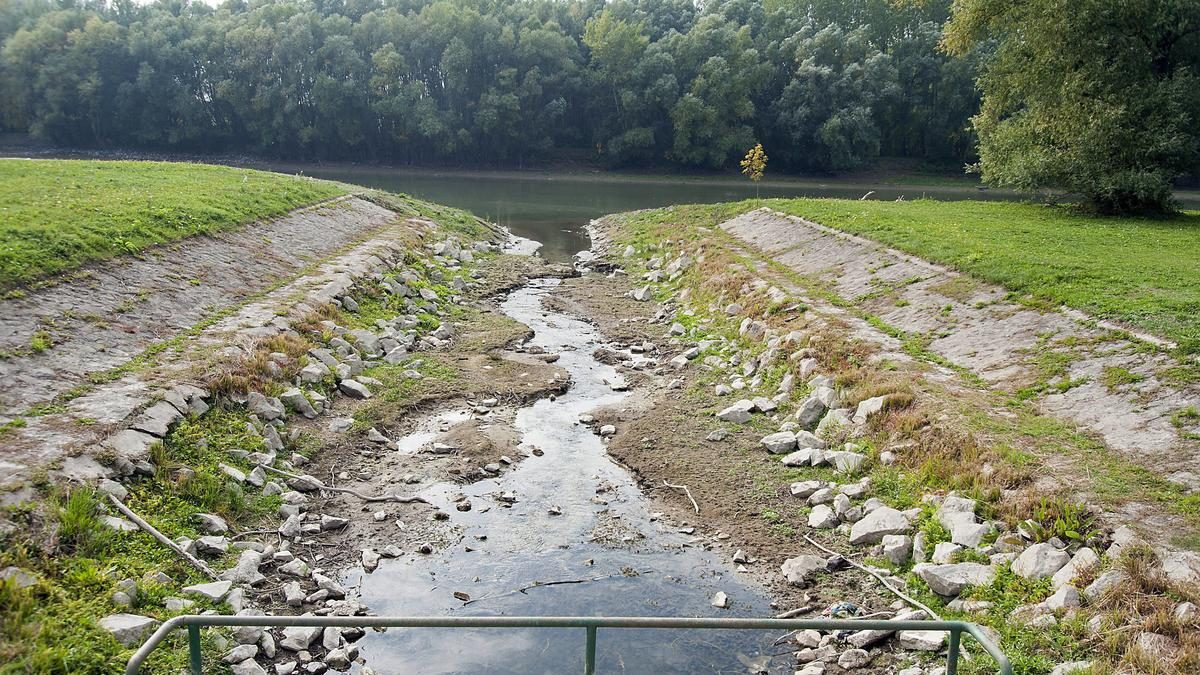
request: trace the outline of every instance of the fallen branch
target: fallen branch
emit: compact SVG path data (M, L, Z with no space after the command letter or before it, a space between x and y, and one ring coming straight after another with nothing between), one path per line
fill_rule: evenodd
M693 497L687 485L676 485L668 483L665 479L663 481L664 486L676 489L682 489L686 494L693 506L696 513L699 514L700 510L696 501Z
M933 619L938 621L942 620L940 616L927 606L895 588L890 585L881 575L841 554L818 543L807 535L802 535L805 540L815 547L831 555L841 556L848 564L875 577L885 588L909 604L922 610Z
M622 573L589 578L551 581L547 582L536 581L533 583L513 590L502 593L483 596L463 601L463 607L480 601L518 594L524 594L529 590L542 587L561 585L572 585L599 581L612 578L628 576L627 574Z
M806 614L812 612L815 608L815 606L808 605L790 610L776 615L774 618L779 619L786 619L793 618L802 614Z
M923 611L931 618L936 621L943 621L942 617L927 606L890 585L883 576L839 553L820 544L807 535L802 535L805 540L815 547L831 555L841 556L848 564L874 577L888 590L901 599L913 606ZM970 661L970 654L963 649L962 653L964 660Z
M113 495L109 494L108 497L117 509L144 531L148 533L158 541L173 551L191 565L213 580L217 580L217 575L207 564L185 551L177 544L171 540L135 513Z
M328 486L320 482L315 477L295 474L288 472L264 464L260 466L266 470L293 479L310 481L316 484L319 490L349 494L369 503L380 502L413 503L419 502L429 504L428 500L418 496L404 496L393 494L381 496L367 496L351 489Z

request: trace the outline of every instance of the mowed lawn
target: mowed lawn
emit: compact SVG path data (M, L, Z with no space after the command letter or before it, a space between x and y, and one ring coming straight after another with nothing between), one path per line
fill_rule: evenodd
M1200 353L1200 213L1190 212L1164 219L1095 217L1081 214L1068 207L981 201L940 202L928 200L901 202L801 199L768 201L769 206L840 230L858 234L1044 301L1063 304L1175 341L1185 352Z
M225 230L342 194L339 186L309 179L250 170L194 164L149 162L0 159L0 292L91 263L190 236Z

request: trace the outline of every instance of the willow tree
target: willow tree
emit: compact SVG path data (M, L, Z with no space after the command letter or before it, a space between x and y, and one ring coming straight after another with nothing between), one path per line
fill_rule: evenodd
M985 182L1024 189L1059 188L1081 196L1103 212L1163 211L1173 207L1172 182L1198 165L1200 144L1200 1L1184 0L957 0L943 38L943 47L952 54L964 54L983 41L994 40L998 44L979 81L984 101L973 121L979 137L979 169Z

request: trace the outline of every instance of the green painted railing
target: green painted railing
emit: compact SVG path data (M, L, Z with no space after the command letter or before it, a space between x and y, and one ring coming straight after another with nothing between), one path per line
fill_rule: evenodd
M137 675L149 654L174 630L186 627L189 638L189 662L191 675L202 675L200 628L213 626L410 628L583 628L586 637L583 671L586 675L595 675L597 635L599 629L744 629L786 631L813 629L830 631L891 630L948 631L947 675L956 675L960 656L961 638L964 633L971 635L996 662L1000 675L1012 675L1012 669L1007 658L975 624L957 621L819 619L614 617L361 617L187 615L173 618L164 623L136 652L127 664L126 675Z

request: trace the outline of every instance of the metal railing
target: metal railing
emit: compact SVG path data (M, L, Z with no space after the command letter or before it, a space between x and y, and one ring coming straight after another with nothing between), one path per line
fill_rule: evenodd
M259 616L187 615L175 617L162 624L131 658L125 671L126 675L137 675L147 657L174 630L186 626L189 639L189 667L192 675L202 675L200 628L215 626L294 627L421 628L579 628L585 629L586 641L583 670L586 675L595 675L597 634L600 629L745 629L787 631L814 629L827 631L902 630L943 631L949 633L946 675L956 675L961 648L962 633L970 634L996 662L1000 675L1012 675L1012 668L1007 658L976 625L958 621L820 619L626 617L397 617Z

